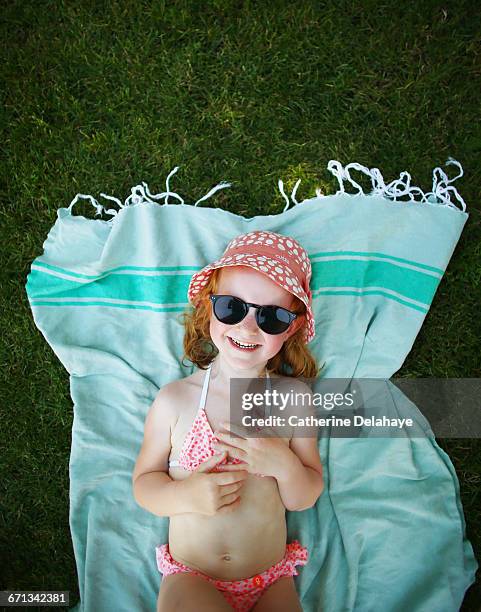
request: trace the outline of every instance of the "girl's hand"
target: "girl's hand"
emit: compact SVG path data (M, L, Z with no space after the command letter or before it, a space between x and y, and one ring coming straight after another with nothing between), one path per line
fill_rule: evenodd
M212 516L218 513L227 513L236 510L241 502L239 492L248 474L245 469L231 474L220 472L211 472L226 455L225 451L218 455L214 455L202 463L183 481L189 490L188 494L192 502L192 512Z
M224 471L231 471L246 470L250 473L274 477L278 479L282 477L293 458L293 454L288 445L278 437L257 438L246 437L240 428L230 423L223 423L222 426L227 430L236 434L236 438L226 432L214 432L215 436L219 439L219 443L213 443L212 446L215 450L228 451L229 457L236 458L246 463L241 465L219 465L218 469ZM272 428L267 427L263 429L273 432Z

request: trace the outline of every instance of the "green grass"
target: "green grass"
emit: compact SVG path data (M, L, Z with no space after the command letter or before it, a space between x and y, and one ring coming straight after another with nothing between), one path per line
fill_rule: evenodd
M266 1L261 3L219 0L204 6L201 2L61 1L3 1L2 6L2 111L3 138L1 174L2 267L2 350L0 558L0 588L70 590L72 603L78 598L77 576L68 523L68 465L73 414L68 375L34 324L24 288L31 261L38 256L59 207L68 205L76 193L109 194L125 199L132 186L146 180L153 194L164 189L166 176L175 165L182 166L169 184L189 202L194 202L221 180L233 181L233 187L219 192L206 204L248 216L280 213L285 204L277 189L277 178L283 178L287 193L301 177L297 200L312 196L317 186L327 195L338 190L337 180L325 169L330 158L380 168L387 183L407 169L414 184L430 192L433 167L444 164L449 154L462 163L465 175L454 183L468 205L469 219L417 340L398 376L481 377L480 341L481 143L479 116L481 14L475 2L340 1L335 3ZM449 454L458 473L469 538L481 559L481 444L479 440L437 440ZM462 611L474 610L481 593L480 581L468 591ZM91 204L80 201L74 212L95 218ZM353 177L368 191L369 181L354 172ZM443 168L454 177L455 167Z

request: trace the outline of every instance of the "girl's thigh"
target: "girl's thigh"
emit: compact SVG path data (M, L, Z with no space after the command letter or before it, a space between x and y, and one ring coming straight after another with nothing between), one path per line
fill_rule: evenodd
M293 577L287 576L279 579L266 590L253 608L251 612L269 612L273 611L280 612L302 612L299 597L296 590Z
M157 612L199 612L199 610L204 610L224 612L232 612L232 608L227 602L219 591L210 583L206 580L191 573L176 573L163 578L161 582L157 604Z

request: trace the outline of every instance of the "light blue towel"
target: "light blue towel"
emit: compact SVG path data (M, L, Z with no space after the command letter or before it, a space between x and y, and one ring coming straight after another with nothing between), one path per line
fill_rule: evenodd
M74 412L70 466L70 523L82 602L74 610L89 612L154 611L161 578L155 563L155 546L167 542L168 519L154 516L137 505L132 495L131 476L142 440L144 419L158 388L195 370L181 366L183 329L177 317L187 305L187 290L191 273L218 258L232 237L254 229L270 230L295 237L309 253L313 269L311 285L317 337L308 345L324 368L321 376L389 378L401 367L421 327L468 216L464 201L450 184L463 173L459 162L448 160L462 171L453 180L436 167L430 195L411 185L408 173L386 186L379 169L330 161L327 168L339 179L340 189L334 196L317 195L297 204L294 187L290 202L279 180L280 191L287 203L282 214L245 218L220 209L196 205L229 183L219 184L193 206L169 189L169 174L165 193L151 195L146 184L135 186L125 203L111 197L120 208L104 211L113 217L108 221L72 215L78 198L89 198L99 215L104 208L91 196L77 195L68 208L61 208L43 246L44 251L32 264L26 287L35 322L69 373ZM439 448L421 412L399 392L399 410L414 417L428 435L423 438L320 438L319 447L325 475L325 491L312 509L287 513L289 542L296 538L309 549L310 560L295 579L304 611L457 612L478 566L466 535L457 477L449 457ZM367 196L349 174L352 168L369 175L374 190ZM360 192L351 196L343 188L350 183Z

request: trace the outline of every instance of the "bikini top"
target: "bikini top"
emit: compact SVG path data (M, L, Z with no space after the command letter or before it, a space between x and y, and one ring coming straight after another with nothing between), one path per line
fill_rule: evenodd
M220 440L215 436L206 416L205 407L212 363L208 367L205 377L197 414L187 435L180 453L178 462L175 460L169 461L169 467L181 467L186 470L193 471L204 461L216 453L211 444ZM217 465L228 464L241 464L246 462L235 458L227 460L227 457ZM266 388L272 389L269 375L266 369Z

